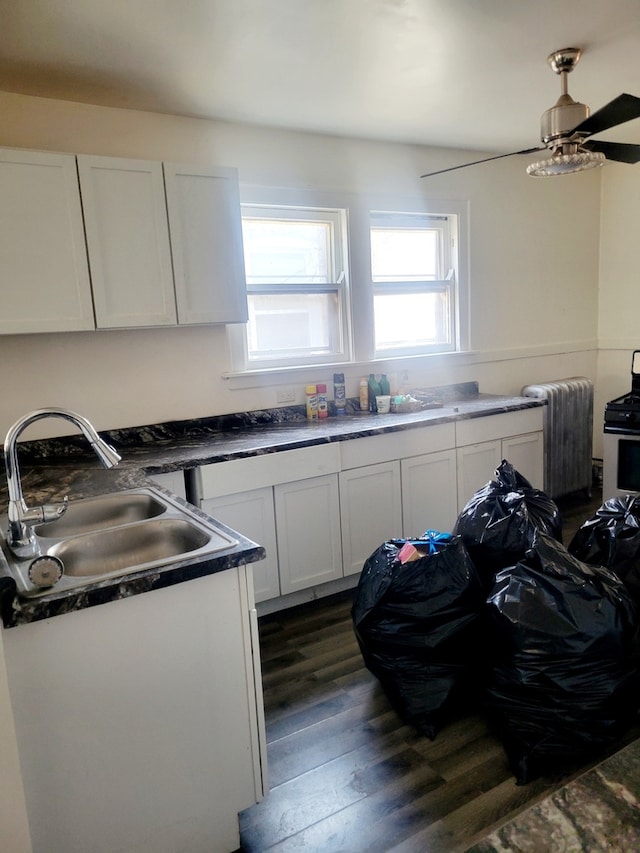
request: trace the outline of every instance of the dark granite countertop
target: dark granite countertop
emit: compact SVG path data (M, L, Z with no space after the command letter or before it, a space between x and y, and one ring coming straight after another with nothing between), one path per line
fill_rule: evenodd
M636 740L529 808L478 843L468 849L467 853L534 853L544 850L550 853L628 853L640 850L640 740Z
M343 441L547 405L545 400L527 397L478 394L477 383L463 383L442 394L424 409L415 412L380 414L360 413L350 404L347 416L330 417L322 421L307 421L302 407L293 407L99 432L122 454L122 461L117 468L107 471L101 470L82 435L21 443L19 455L24 494L28 501L41 502L68 493L71 499L141 485L149 475L193 468L203 465L334 442ZM3 468L0 474L0 506L7 502Z
M477 383L465 383L448 387L423 398L425 409L407 413L373 414L357 412L351 400L347 415L314 422L307 421L302 406L99 432L101 436L114 445L122 457L121 463L112 470L103 470L81 435L50 439L21 442L19 452L20 470L24 496L28 506L57 501L68 495L70 500L148 485L153 475L269 453L382 434L540 406L545 402L535 398L479 394ZM14 582L0 573L0 607L4 624L8 627L122 598L264 558L264 549L233 531L240 545L219 555L193 562L187 560L162 568L91 583L80 589L48 593L37 598L16 596ZM8 502L3 464L0 471L0 507Z

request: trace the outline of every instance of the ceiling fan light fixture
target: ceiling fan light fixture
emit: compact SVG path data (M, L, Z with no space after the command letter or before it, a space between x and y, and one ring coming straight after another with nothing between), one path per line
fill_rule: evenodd
M565 175L586 170L604 165L606 158L601 152L591 151L581 151L567 154L558 153L545 160L535 162L529 165L526 170L527 174L534 177L544 177Z

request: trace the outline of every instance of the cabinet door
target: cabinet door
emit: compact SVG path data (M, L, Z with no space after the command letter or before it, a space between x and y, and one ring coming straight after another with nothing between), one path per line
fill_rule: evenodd
M343 471L339 475L340 501L344 576L360 572L365 561L381 543L388 539L400 537L402 526L400 479L400 464L396 461Z
M183 470L156 474L150 475L153 482L182 498L186 500L186 491L185 474Z
M0 333L72 331L94 329L94 322L75 157L67 155L3 149L0 155Z
M455 449L404 459L401 463L402 491L403 533L406 538L422 535L428 529L450 532L455 524L458 512L457 500L456 455Z
M281 593L286 594L342 577L338 483L337 473L274 486Z
M492 479L495 471L502 459L502 444L500 439L461 447L457 449L458 510L460 511L477 491Z
M169 219L179 324L226 323L246 322L248 318L243 254L241 217L237 173L236 169L196 167L164 164L166 196Z
M161 162L104 157L78 156L78 162L97 327L105 328L175 325L177 321L162 167Z
M510 437L502 440L502 457L510 462L516 470L528 480L534 488L543 489L544 485L544 459L543 432L533 432L528 434Z
M270 486L245 492L202 500L201 505L203 511L264 547L266 552L266 558L255 564L253 569L255 600L261 601L280 596L273 491Z

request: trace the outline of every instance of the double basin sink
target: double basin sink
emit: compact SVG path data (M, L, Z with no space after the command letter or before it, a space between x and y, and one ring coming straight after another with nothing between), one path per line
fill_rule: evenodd
M10 552L3 538L0 562L4 559L21 595L34 596L51 592L52 586L61 591L140 571L213 554L236 545L238 541L154 487L144 487L70 502L62 518L34 527L39 547L39 556L20 560Z

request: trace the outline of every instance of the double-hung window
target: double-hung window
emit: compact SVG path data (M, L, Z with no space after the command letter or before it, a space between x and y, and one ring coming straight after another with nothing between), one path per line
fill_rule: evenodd
M345 210L261 205L242 205L243 237L249 318L244 333L245 370L344 361L349 358L346 229L346 214Z
M433 352L448 352L456 349L456 215L370 211L370 230L371 273L374 308L374 322L375 358Z

